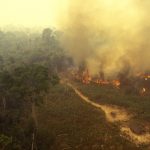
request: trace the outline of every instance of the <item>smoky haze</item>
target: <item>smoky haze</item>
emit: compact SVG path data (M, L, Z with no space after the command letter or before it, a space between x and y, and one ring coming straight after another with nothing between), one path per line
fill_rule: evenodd
M81 0L72 0L70 3L68 13L69 15L62 18L65 18L61 24L61 29L65 31L61 40L63 46L72 57L77 65L80 65L81 63L85 63L91 75L97 75L101 72L103 72L107 78L111 77L115 77L124 70L129 70L129 75L133 75L139 72L144 72L150 70L150 42L149 44L150 34L149 9L150 3L148 0L140 1L142 0L128 0L124 1L116 0L87 0L86 2Z

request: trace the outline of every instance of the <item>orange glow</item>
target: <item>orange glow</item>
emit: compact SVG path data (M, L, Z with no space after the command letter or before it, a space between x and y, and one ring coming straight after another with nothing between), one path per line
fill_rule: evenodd
M113 80L112 83L114 86L118 88L121 84L119 80Z
M135 75L138 77L143 78L146 80L150 79L150 74L139 73Z
M89 84L91 81L91 75L90 77L88 69L84 71L82 75L82 82L85 84Z
M106 85L110 84L110 82L106 80L97 79L92 81L94 82L94 83L102 85Z
M96 83L94 84L105 85L112 85L117 88L119 88L120 84L121 84L119 80L110 80L112 81L108 80L103 79L103 80L100 78L93 79L90 74L87 68L85 71L84 70L82 74L80 74L76 73L75 75L75 79L80 81L85 84Z

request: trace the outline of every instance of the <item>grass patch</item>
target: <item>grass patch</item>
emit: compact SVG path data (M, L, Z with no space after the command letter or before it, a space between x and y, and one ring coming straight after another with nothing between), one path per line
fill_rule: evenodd
M88 85L84 85L80 83L75 83L78 88L79 89L87 96L92 100L99 103L104 104L116 105L121 106L136 114L137 117L138 115L138 119L141 119L146 121L150 121L150 96L142 96L134 94L135 93L126 94L123 89L119 89L109 86L103 86L92 84Z
M38 129L37 140L38 138L37 144L40 150L44 150L48 149L57 150L67 149L78 150L126 150L126 149L130 150L134 150L139 149L135 145L126 140L120 136L118 127L114 124L111 124L106 121L103 112L82 101L69 87L59 85L51 89L49 93L48 98L45 103L37 108L38 120ZM42 132L42 135L39 133Z

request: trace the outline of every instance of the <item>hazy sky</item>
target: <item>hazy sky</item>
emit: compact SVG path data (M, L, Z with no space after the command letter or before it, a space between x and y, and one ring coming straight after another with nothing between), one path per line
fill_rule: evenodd
M57 26L57 18L61 12L65 13L65 12L67 5L67 1L69 0L0 0L0 26L10 25L19 26L21 25L25 27L32 27L36 26L37 27L42 26L40 27L47 26Z

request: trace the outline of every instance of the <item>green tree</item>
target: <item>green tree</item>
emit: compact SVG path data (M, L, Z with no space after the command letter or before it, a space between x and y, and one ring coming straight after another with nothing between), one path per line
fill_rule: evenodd
M6 101L8 96L9 96L9 92L11 88L13 85L13 79L9 72L5 71L4 71L0 73L0 95L3 105L4 111L6 108L6 103L7 105Z
M11 137L9 137L5 135L1 134L0 137L0 148L1 150L5 150L6 148L12 141Z

